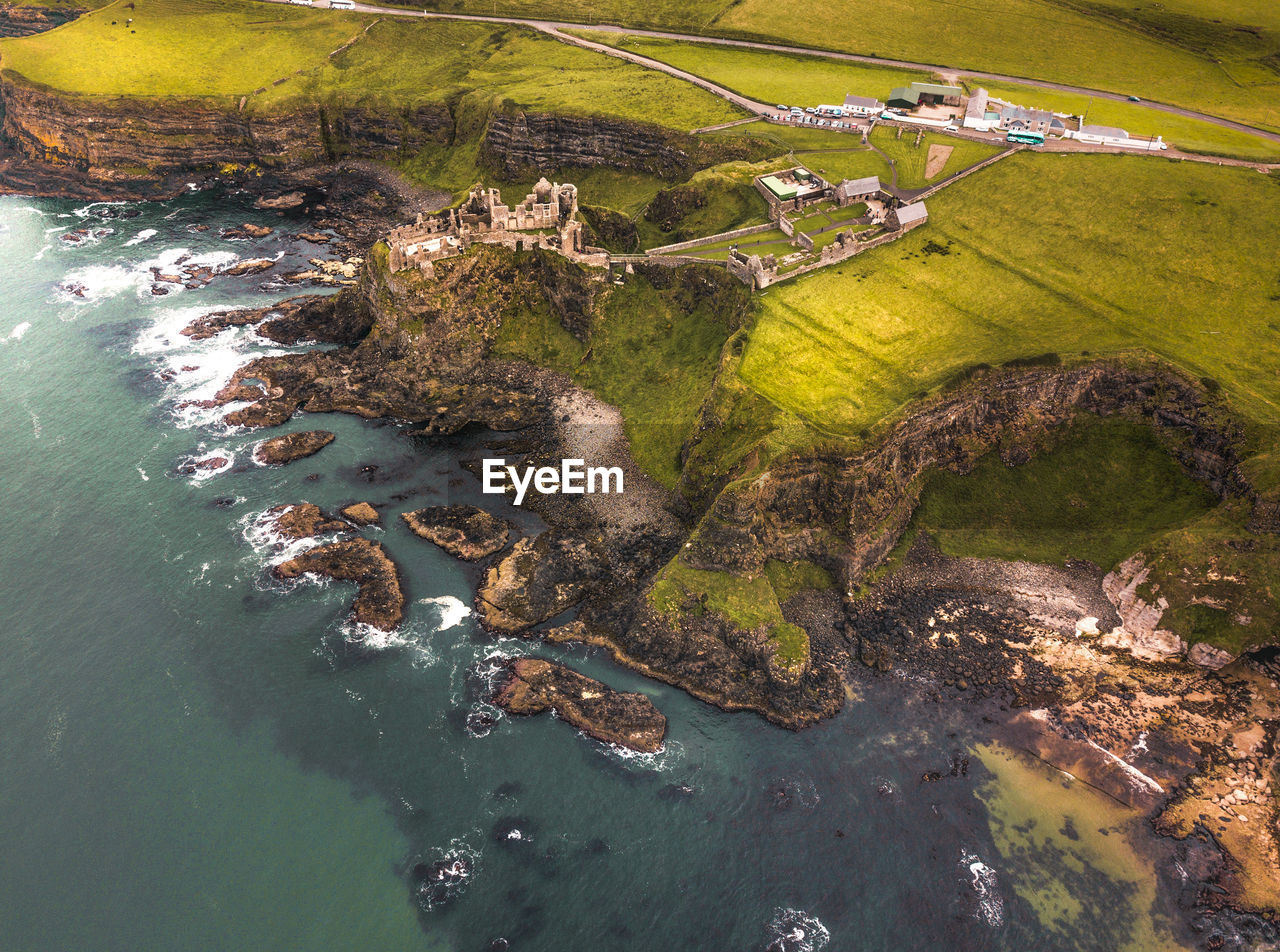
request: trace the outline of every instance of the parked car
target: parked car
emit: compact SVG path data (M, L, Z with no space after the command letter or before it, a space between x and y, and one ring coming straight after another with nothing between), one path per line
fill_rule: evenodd
M817 113L815 107L806 107L805 112L812 115Z
M788 107L779 103L776 107L777 110L784 112L788 111Z
M1132 102L1140 102L1142 101L1138 96L1128 95L1128 100Z

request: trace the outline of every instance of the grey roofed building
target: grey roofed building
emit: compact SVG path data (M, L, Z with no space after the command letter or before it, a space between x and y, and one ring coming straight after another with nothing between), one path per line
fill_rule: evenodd
M844 98L844 108L862 112L873 112L878 111L883 108L883 103L873 97L866 97L849 94Z
M1052 114L1048 111L1036 109L1030 109L1018 106L1008 106L1001 110L1000 114L1003 121L1009 122L1014 121L1019 121L1027 123L1042 123L1047 124L1051 122L1053 118Z
M901 206L892 211L899 227L906 228L927 220L928 214L924 202L917 202Z
M1097 125L1082 125L1079 132L1083 135L1122 139L1128 139L1129 135L1126 130L1120 128Z
M853 180L844 180L836 186L835 197L839 203L844 204L874 195L880 191L880 181L877 175Z
M966 118L983 119L986 111L989 99L987 90L983 88L978 88L970 97L966 109Z

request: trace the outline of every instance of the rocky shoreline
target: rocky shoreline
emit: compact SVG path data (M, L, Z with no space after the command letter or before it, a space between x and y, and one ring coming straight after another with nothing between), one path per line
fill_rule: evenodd
M334 297L290 303L290 315L306 312L309 338L339 343L335 349L256 360L238 371L217 400L237 404L227 422L254 427L277 425L301 410L397 420L426 436L449 435L478 424L489 432L487 448L516 465L539 465L586 452L597 463L622 466L638 490L622 507L595 499L537 495L528 504L551 528L503 550L509 540L477 512L433 513L414 530L462 558L489 559L474 603L484 626L497 633L600 646L620 663L727 710L750 710L796 730L839 711L848 685L866 677L899 677L943 701L979 704L1013 743L1152 817L1183 816L1176 805L1214 773L1209 765L1242 718L1232 664L1216 674L1163 651L1158 628L1142 621L1143 607L1119 597L1132 586L1084 564L1056 568L980 560L951 560L921 545L891 574L867 586L868 575L895 546L912 512L923 472L939 466L962 470L993 449L1014 464L1036 452L1036 433L1086 412L1140 419L1171 431L1173 453L1191 474L1228 498L1250 492L1236 465L1240 434L1201 389L1156 365L1100 361L1073 367L1037 367L977 375L884 432L859 458L811 456L781 462L760 489L724 491L698 516L690 498L655 485L635 465L615 412L556 373L491 358L488 350L504 315L521 308L549 307L571 332L598 292L590 282L541 263L517 269L506 251L483 249L438 268L437 285L429 299L413 275L388 275L373 254L356 286ZM838 578L839 588L797 593L780 605L784 619L808 635L801 662L781 665L764 630L742 631L692 601L669 615L649 598L654 578L677 555L693 570L757 574L768 559L813 559ZM1244 877L1214 879L1196 894L1194 914L1260 907L1250 889L1274 868L1275 798L1263 789L1262 811L1252 828L1265 848ZM1247 752L1259 776L1275 769L1274 722L1263 750ZM812 531L815 526L839 527L840 558ZM326 566L332 549L286 570L294 575ZM1225 836L1198 817L1180 836ZM267 309L259 334L287 317Z

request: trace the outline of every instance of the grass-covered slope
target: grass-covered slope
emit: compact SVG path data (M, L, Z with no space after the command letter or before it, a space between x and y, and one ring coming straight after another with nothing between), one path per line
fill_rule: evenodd
M1218 381L1242 414L1259 422L1280 424L1280 273L1275 264L1275 221L1280 220L1280 185L1257 172L1131 157L1020 154L954 185L930 199L930 223L900 240L807 279L774 288L765 296L742 362L742 378L768 399L833 434L854 435L897 411L917 394L940 386L973 364L992 364L1048 352L1078 356L1147 351L1191 374Z
M0 66L9 75L62 92L91 97L248 98L246 109L271 109L336 98L349 102L373 101L398 106L450 102L466 94L535 111L585 115L603 114L680 130L735 119L741 113L717 97L660 73L561 43L526 29L470 23L407 20L235 0L120 0L49 33L0 41Z

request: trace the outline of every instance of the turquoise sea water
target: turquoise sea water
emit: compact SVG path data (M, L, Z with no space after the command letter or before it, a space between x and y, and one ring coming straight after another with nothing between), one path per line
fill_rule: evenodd
M285 428L327 427L339 438L315 458L275 471L251 464L252 434L226 430L211 412L179 404L210 396L237 365L268 348L243 330L194 343L176 333L191 317L219 305L261 305L293 293L255 278L223 278L202 289L152 296L153 267L170 273L184 254L217 263L236 257L285 254L287 271L320 250L285 237L302 224L196 195L176 202L132 207L0 199L0 937L0 952L184 950L690 950L1115 949L1150 930L1154 912L1129 880L1149 882L1149 870L1110 866L1051 833L1063 823L1062 803L1024 832L992 804L994 780L975 753L968 773L921 785L920 776L970 755L972 716L927 703L900 682L868 680L838 719L795 735L748 715L727 715L588 653L491 639L467 616L475 574L404 531L394 513L440 501L479 501L476 483L457 464L466 443L424 445L392 427L339 416L293 420ZM372 530L403 568L410 605L404 629L379 643L355 643L344 623L353 591L344 585L280 587L265 572L282 554L257 523L270 505L308 500L327 508L362 499L384 505L385 530ZM649 758L621 754L546 716L480 727L494 652L552 654L617 688L648 692L671 721L666 750ZM462 857L470 873L430 904L412 894L413 866ZM1065 884L1079 908L1056 922L1033 902L1046 880ZM225 242L217 230L246 220L275 225L277 233L255 242ZM176 474L182 459L222 455L230 466L203 479ZM1066 782L1027 767L1022 802ZM58 236L76 228L114 231L72 246Z

